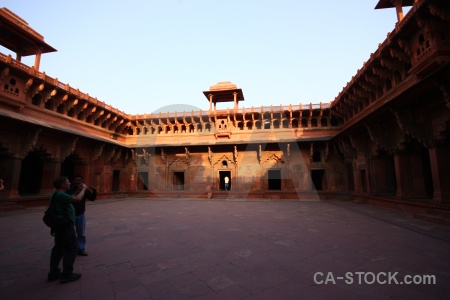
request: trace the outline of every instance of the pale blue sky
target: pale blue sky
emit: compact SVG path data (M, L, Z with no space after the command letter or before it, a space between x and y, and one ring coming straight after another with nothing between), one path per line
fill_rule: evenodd
M320 1L286 0L232 0L228 1L198 0L137 0L121 1L79 0L75 1L45 0L36 1L22 0L3 0L0 5L9 9L27 21L30 26L44 36L46 42L59 51L42 55L40 70L75 88L130 114L151 113L166 105L186 104L207 110L210 104L201 92L220 81L231 81L243 90L245 101L239 104L245 107L270 105L329 102L333 100L356 72L386 38L387 33L395 28L396 18L395 9L373 10L378 0L324 0ZM22 62L33 66L33 57L23 57ZM7 54L11 52L0 46L0 51ZM223 108L233 104L217 106Z

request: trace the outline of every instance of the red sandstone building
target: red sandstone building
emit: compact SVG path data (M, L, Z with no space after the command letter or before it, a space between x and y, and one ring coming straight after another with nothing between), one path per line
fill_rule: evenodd
M203 92L209 104L209 110L130 115L65 84L39 70L40 54L56 51L23 20L5 8L0 10L0 43L17 54L15 58L0 53L0 177L4 180L5 190L0 192L0 201L19 201L48 196L52 190L52 181L56 176L81 174L89 184L97 187L101 195L122 194L138 194L150 197L216 197L224 193L224 178L229 176L231 190L227 197L263 197L308 199L324 195L341 193L355 196L373 198L381 197L399 201L406 200L439 205L450 202L450 2L437 0L380 0L375 8L396 7L398 23L333 101L329 103L258 107L245 107L243 91L230 82L220 82ZM34 67L21 63L21 56L36 55ZM217 102L230 102L230 108L225 110L216 109ZM402 6L412 6L411 10L403 17Z

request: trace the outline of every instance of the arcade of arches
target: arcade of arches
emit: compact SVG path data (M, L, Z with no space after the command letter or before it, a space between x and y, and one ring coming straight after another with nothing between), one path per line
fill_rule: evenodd
M31 197L47 197L52 190L52 181L56 176L66 175L70 178L77 174L82 175L88 184L96 187L103 196L120 193L139 193L152 197L174 193L201 197L224 190L224 177L230 178L230 192L242 196L278 194L282 197L304 198L330 193L340 193L442 204L450 203L450 7L446 1L418 0L393 30L332 102L315 104L293 104L282 106L242 107L243 91L230 82L220 82L203 93L209 103L209 110L135 115L126 114L39 71L39 65L28 66L20 62L20 48L11 46L19 55L15 58L0 53L0 177L4 180L5 190L0 192L0 201L22 201ZM8 31L10 37L27 35L19 25L11 21L12 15L2 8L1 13L0 32ZM34 35L29 37L38 54L56 51ZM217 102L230 102L230 109L216 109Z

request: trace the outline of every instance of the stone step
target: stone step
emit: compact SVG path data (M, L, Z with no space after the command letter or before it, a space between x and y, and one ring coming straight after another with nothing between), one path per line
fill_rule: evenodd
M26 207L22 205L20 205L16 202L1 202L0 205L0 212L5 212L19 210L24 210Z
M450 218L446 217L438 216L440 215L432 214L421 213L419 214L414 214L414 216L415 218L430 222L432 223L450 227Z
M436 209L432 209L427 211L428 214L437 216L443 218L449 219L450 221L450 210L442 210Z

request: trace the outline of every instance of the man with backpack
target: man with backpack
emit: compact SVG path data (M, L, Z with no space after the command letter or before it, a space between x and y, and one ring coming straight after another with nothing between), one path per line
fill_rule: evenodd
M81 201L82 198L87 187L83 184L78 194L76 195L69 195L65 192L70 188L70 183L67 177L63 176L55 179L53 184L55 188L55 190L51 197L50 205L56 210L57 214L66 217L67 221L53 227L52 228L52 232L54 232L54 247L52 248L50 262L50 271L48 274L47 282L54 281L59 279L61 283L65 283L77 280L81 278L81 274L73 273L73 266L77 253L77 246L76 235L74 226L75 222L75 210L72 204L74 202ZM61 260L63 261L62 265L63 269L61 273L59 266Z

